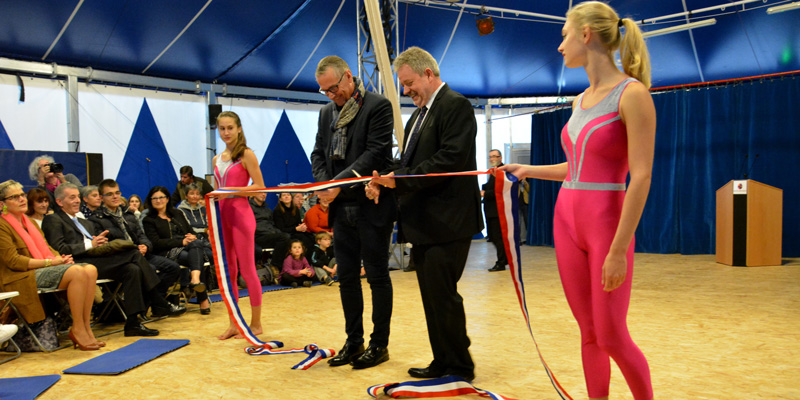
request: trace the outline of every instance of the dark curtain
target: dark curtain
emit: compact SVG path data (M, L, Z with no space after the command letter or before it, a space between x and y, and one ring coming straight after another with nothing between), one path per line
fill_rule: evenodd
M783 189L783 257L800 257L800 215L796 207L800 193L800 182L794 175L800 155L800 81L795 76L761 82L748 82L719 87L672 91L653 95L658 119L652 183L648 201L636 234L636 251L656 253L711 254L715 253L715 191L731 180L748 178ZM564 161L558 136L571 110L561 110L556 112L537 114L532 117L532 145L531 162L535 164L559 163ZM557 188L548 182L533 182L528 243L536 245L552 245L552 215Z

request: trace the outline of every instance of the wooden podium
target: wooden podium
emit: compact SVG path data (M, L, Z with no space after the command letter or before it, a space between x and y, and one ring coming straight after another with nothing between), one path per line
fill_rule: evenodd
M781 265L782 247L782 190L753 180L732 180L716 191L716 262L734 266L758 266Z

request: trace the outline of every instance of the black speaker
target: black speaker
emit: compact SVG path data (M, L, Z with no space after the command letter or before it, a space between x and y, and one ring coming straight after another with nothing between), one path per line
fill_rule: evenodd
M209 126L215 127L217 124L216 120L217 120L218 115L222 112L222 105L220 104L209 104L208 107Z
M104 178L103 167L103 154L99 153L86 153L87 163L87 185L96 185L100 183Z

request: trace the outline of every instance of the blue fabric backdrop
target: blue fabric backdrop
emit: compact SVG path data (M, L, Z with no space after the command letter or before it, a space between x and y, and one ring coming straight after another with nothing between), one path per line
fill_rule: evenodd
M3 149L14 150L14 147L2 123L2 121L0 121L0 149Z
M139 194L143 200L153 186L165 186L171 193L176 187L178 179L165 146L145 98L135 125L116 179L124 196L128 197L132 194Z
M314 182L310 161L291 124L285 111L283 112L261 162L260 167L266 187L273 187L287 183L301 183ZM268 194L266 202L273 209L277 203L277 194Z
M783 189L783 257L800 257L800 214L797 209L800 181L793 176L800 154L800 78L788 77L762 82L749 82L720 87L680 90L655 94L654 99L658 119L652 184L649 198L636 234L636 251L655 253L709 254L715 253L715 191L732 179L748 178ZM532 116L531 164L551 164L565 161L558 136L572 111L567 109ZM528 243L534 245L552 245L552 216L559 183L532 181Z

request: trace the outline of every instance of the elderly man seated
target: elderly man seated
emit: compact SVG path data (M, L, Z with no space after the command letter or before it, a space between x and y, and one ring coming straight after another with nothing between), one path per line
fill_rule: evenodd
M160 281L157 275L137 249L122 250L111 254L99 255L93 250L107 244L108 230L98 233L93 223L77 216L80 206L79 188L69 183L64 183L57 188L55 194L57 206L55 213L45 217L42 227L48 242L59 252L65 254L72 254L76 262L84 262L96 265L99 279L112 279L121 283L124 294L123 304L127 317L124 331L126 336L156 336L159 332L141 325L138 317L146 312L147 308L146 300L152 304L153 314L159 316L165 315L176 316L185 312L186 308L170 304L157 292L156 288Z
M121 193L118 183L112 179L105 179L97 186L103 203L95 211L89 220L94 223L99 231L108 231L107 239L111 240L119 239L132 241L151 266L156 272L161 281L157 287L159 294L166 297L167 290L176 282L180 275L180 267L178 263L165 257L152 254L153 243L148 239L135 215L131 213L125 213L121 204Z
M63 165L55 162L54 158L48 155L42 155L35 158L29 165L29 176L31 180L36 181L39 187L46 190L50 198L50 208L55 209L54 193L55 189L62 183L68 182L73 184L80 188L82 185L78 178L74 175L69 173L65 175L63 171Z

